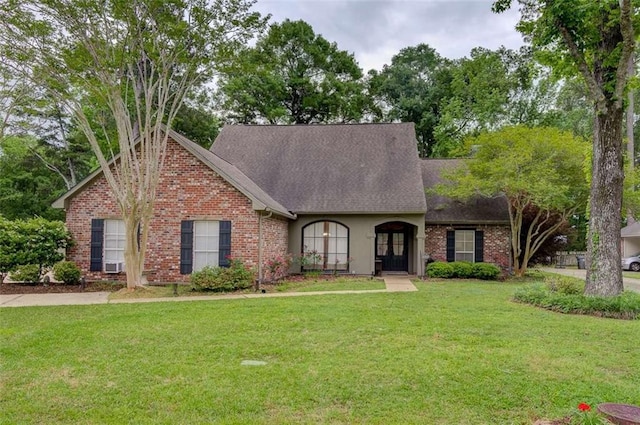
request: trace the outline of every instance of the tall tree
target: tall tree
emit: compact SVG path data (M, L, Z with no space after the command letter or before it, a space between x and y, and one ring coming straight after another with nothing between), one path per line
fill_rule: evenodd
M215 64L225 60L229 53L243 45L264 22L258 14L250 11L252 2L244 0L222 0L211 3L206 0L112 0L104 2L78 2L74 0L5 0L0 3L0 13L4 17L0 22L0 47L2 56L8 58L20 77L44 86L76 121L92 147L124 221L126 237L125 262L128 288L141 285L150 222L153 212L158 180L163 168L168 136L164 126L172 123L187 93L210 78ZM115 124L119 156L112 166L102 150L98 138L101 129L94 128L82 102L88 96L94 98L106 107Z
M222 108L228 111L228 119L242 123L300 124L360 121L369 109L369 102L362 79L363 75L353 55L337 48L336 43L331 43L320 35L315 34L311 26L305 22L285 20L281 23L273 23L266 34L258 39L256 45L239 51L233 64L225 69L219 81Z
M463 58L454 62L451 67L451 87L450 96L442 100L440 120L435 130L436 146L434 153L438 156L448 156L463 143L465 137L477 135L483 131L496 130L505 125L526 123L532 125L531 108L525 101L524 93L529 93L534 85L535 70L527 50L515 51L502 47L495 51L483 48L474 48L469 58ZM541 105L538 103L533 106L534 110Z
M587 144L570 133L551 128L530 128L522 126L515 126L467 139L465 143L465 151L472 156L459 168L444 176L449 182L436 188L439 194L460 199L467 199L473 196L495 197L506 196L508 202L511 228L511 242L515 275L523 276L529 261L551 236L567 222L569 218L586 206L588 189L583 167Z
M522 18L517 28L532 41L540 56L557 68L580 74L586 83L595 111L589 221L586 295L612 296L622 292L623 284L620 263L620 233L624 174L623 169L623 131L624 92L629 75L628 65L635 48L634 21L638 19L639 8L632 6L632 0L575 0L570 2L563 0L518 0L521 6ZM511 6L512 0L496 0L492 10L502 12Z
M6 136L0 142L0 214L11 220L18 219L26 219L38 216L53 220L60 220L64 217L63 211L51 208L51 203L65 191L65 184L59 175L50 172L34 153L38 148L38 140L28 137Z
M414 122L419 153L421 157L431 157L436 146L435 130L441 119L441 105L444 99L448 99L450 95L451 76L450 61L442 57L431 47L425 44L420 44L412 47L406 47L393 57L390 65L384 65L382 71L371 70L369 74L370 78L371 93L382 105L381 109L385 110L385 120L397 120L404 122Z

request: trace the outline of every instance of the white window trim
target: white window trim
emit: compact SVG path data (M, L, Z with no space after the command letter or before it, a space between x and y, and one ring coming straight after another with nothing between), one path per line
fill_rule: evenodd
M124 222L120 219L105 219L103 227L103 271L106 271L106 264L119 264L117 271L124 271L125 256L124 256L126 240L126 233L124 229ZM108 247L108 241L117 241L122 241L122 248L116 247ZM122 232L119 231L120 225L122 226ZM115 231L112 227L116 227Z
M220 235L220 222L217 220L195 220L193 227L193 271L198 271L207 266L215 267L219 267ZM203 239L208 238L215 238L217 241L214 248L199 248L197 242L199 238ZM200 232L202 232L202 228L204 224L214 224L215 222L214 232L206 235L200 234L198 228L201 227ZM201 262L197 260L199 254L210 255L213 257L213 261Z
M465 229L461 229L459 230L455 230L455 234L454 249L455 253L454 260L457 261L470 261L465 259L459 259L458 256L461 255L466 255L471 254L471 262L475 262L475 230ZM457 247L458 236L459 232L464 232L471 235L471 240L472 246L471 251L462 250L458 250Z

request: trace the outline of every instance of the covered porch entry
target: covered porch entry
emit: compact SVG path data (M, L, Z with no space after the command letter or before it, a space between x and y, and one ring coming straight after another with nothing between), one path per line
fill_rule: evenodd
M404 222L395 221L380 224L375 227L375 265L376 273L385 272L409 272L412 267L411 261L414 249L415 226Z

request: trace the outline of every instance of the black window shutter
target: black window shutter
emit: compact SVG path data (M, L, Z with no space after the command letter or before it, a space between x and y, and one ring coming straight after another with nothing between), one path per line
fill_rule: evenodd
M231 221L219 221L219 267L229 267L230 263L228 258L231 254Z
M104 219L91 219L91 231L90 254L90 271L102 271L103 253Z
M475 231L475 262L484 262L484 232L482 231Z
M180 258L180 274L190 274L193 269L193 221L187 220L181 221L181 235Z
M446 258L447 262L451 262L455 261L455 231L453 230L449 230L447 231L446 240Z

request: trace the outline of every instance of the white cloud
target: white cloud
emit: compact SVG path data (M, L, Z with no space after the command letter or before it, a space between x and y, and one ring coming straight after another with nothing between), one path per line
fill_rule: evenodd
M353 53L365 72L371 69L381 69L402 48L426 42L443 56L454 59L469 55L472 48L479 46L494 49L503 45L509 48L518 48L523 44L521 36L514 29L519 17L518 11L514 9L499 15L491 12L492 0L291 0L259 0L254 8L263 14L272 14L272 21L280 22L286 19L306 21L320 34L331 42L336 42L339 48Z

